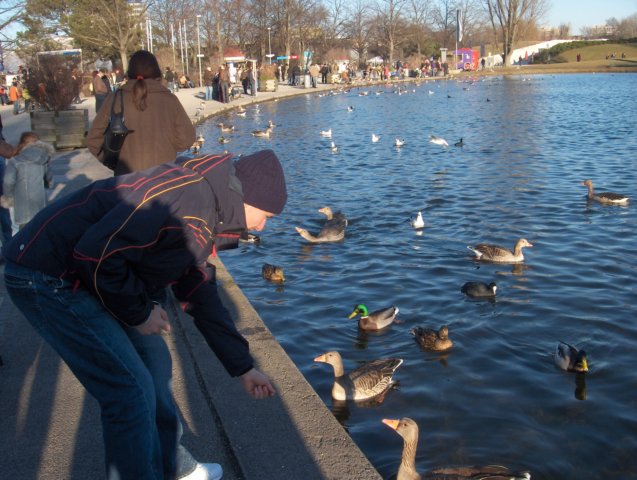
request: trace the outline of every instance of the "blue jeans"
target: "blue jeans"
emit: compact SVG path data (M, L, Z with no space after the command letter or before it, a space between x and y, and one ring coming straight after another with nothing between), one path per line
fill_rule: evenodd
M208 86L205 86L205 100L208 101L212 100L213 98L213 89L212 85Z
M142 335L134 328L123 325L112 317L95 297L82 287L74 291L72 283L8 262L5 267L5 280L6 288L13 302L43 339L55 349L89 393L99 402L105 448L106 471L108 480L143 479L153 480L172 479L190 473L196 466L196 461L179 443L182 431L172 393L172 359L163 338L157 335Z

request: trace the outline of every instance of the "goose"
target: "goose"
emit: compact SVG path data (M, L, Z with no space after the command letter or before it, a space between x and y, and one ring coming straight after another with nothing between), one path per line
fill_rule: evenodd
M395 371L403 362L401 358L378 359L365 363L349 373L345 373L341 355L336 351L329 351L315 358L314 362L327 363L333 366L335 379L331 392L333 399L342 401L347 400L359 401L372 399L388 391L395 383L392 378Z
M308 230L299 227L295 227L296 231L305 239L311 243L316 243L337 242L343 240L345 236L345 229L348 224L347 218L340 212L333 213L330 207L323 207L317 210L328 218L319 233L315 236L311 234Z
M359 315L360 315L358 325L361 330L368 330L375 331L380 330L390 325L395 319L399 311L398 307L394 306L382 309L369 313L367 307L363 304L357 304L354 308L353 312L349 314L348 318L352 319Z
M330 129L328 130L319 132L321 133L319 134L323 137L331 138L332 136L332 130Z
M285 282L285 278L284 273L282 267L277 266L266 263L262 265L262 277L267 280L278 283L282 283Z
M372 132L371 139L372 143L375 143L379 141L380 140L380 136L373 133Z
M220 131L226 133L233 132L235 128L234 126L230 125L226 125L222 123L219 124Z
M454 144L454 146L459 147L463 147L464 145L463 139L461 137L460 140Z
M437 331L422 327L415 327L410 330L410 332L414 337L416 341L421 347L424 350L436 351L440 352L448 350L452 348L453 344L452 340L448 336L448 327L444 325Z
M346 216L339 211L335 212L332 211L331 207L326 206L319 209L318 212L324 214L326 217L326 224L330 222L343 223L347 226L347 220Z
M516 243L513 251L500 246L487 244L480 244L473 246L468 246L467 248L475 253L476 259L486 261L498 263L510 263L521 262L525 259L522 253L522 248L527 247L532 247L533 245L524 238L520 238Z
M471 297L495 297L496 295L497 286L496 283L492 282L488 285L482 282L466 282L461 288L461 292Z
M438 137L434 135L430 135L429 142L438 145L445 147L448 147L448 143L444 138Z
M396 138L395 141L395 146L398 147L402 147L405 143L404 139Z
M582 186L588 187L588 199L592 199L604 204L625 204L629 201L629 197L619 194L612 192L605 192L594 194L593 183L589 178L581 183Z
M338 152L338 148L335 143L332 140L330 148L333 153L337 153Z
M560 341L557 346L554 359L555 363L560 369L571 372L576 372L580 373L587 372L588 368L586 354L585 350L579 350L575 347L567 343Z
M418 211L416 217L412 218L410 221L412 227L417 230L423 229L425 226L421 211Z
M272 128L270 127L269 127L264 130L256 130L251 132L253 136L258 137L270 137L272 132Z
M454 480L471 479L506 480L531 480L531 473L526 471L515 472L506 467L497 465L487 465L485 466L467 466L436 468L424 474L425 478L454 479ZM419 428L416 422L410 418L406 417L399 419L382 419L382 423L393 429L402 437L404 442L401 460L396 480L420 480L423 476L417 472L415 462L418 443Z

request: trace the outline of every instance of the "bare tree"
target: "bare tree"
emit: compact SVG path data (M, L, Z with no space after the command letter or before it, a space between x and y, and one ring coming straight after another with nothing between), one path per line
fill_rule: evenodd
M368 4L363 0L357 0L351 3L347 15L349 19L345 24L345 32L353 49L357 52L359 60L363 62L367 60L367 56L370 37L370 26L371 10Z
M571 25L567 23L561 23L558 27L557 32L558 38L563 39L570 37L570 35Z
M522 21L529 22L537 20L544 14L546 7L546 0L483 0L485 4L495 31L498 32L502 40L504 52L504 62L505 66L510 66L513 47L518 37L520 24Z
M415 43L418 57L421 57L422 53L422 47L428 32L431 6L431 0L409 0L406 10L408 13L408 17L413 26L414 37L413 39Z
M390 64L393 64L394 54L397 47L405 40L402 34L402 28L404 25L402 11L405 6L405 0L377 0L375 7L377 15L374 22L378 30L380 39L387 48L387 56Z

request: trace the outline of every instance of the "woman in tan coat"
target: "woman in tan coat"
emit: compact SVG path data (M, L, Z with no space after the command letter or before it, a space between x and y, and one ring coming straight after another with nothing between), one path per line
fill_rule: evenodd
M115 175L119 175L142 170L164 163L175 160L177 153L191 147L195 139L195 128L177 97L161 84L162 74L155 56L147 51L140 50L133 54L130 60L127 75L128 81L119 89L123 92L124 104L124 120L129 131L120 153L118 165L115 169ZM97 114L87 135L87 146L93 155L99 158L104 139L104 132L108 125L114 94L110 94ZM119 97L114 110L119 113L120 103Z

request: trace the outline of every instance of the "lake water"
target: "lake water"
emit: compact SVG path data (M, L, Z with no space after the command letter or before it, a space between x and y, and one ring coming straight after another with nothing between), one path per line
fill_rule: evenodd
M221 256L232 275L295 363L381 474L389 478L397 471L403 440L380 422L382 418L412 417L421 427L417 463L420 472L440 465L498 463L531 470L534 479L637 478L637 253L637 75L584 74L580 75L491 77L469 82L444 81L401 85L409 93L395 94L396 85L356 89L334 96L309 95L249 108L245 119L230 114L214 118L200 128L207 139L203 152L219 152L217 121L234 124L237 130L224 148L239 154L271 147L281 159L288 177L289 202L282 216L269 222L260 245L245 245ZM401 385L379 406L331 406L332 368L312 359L329 349L341 352L347 370L374 358L397 357L405 359L395 376ZM324 218L316 210L326 204L345 213L350 222L344 243L309 245L293 230L296 225L317 232ZM520 236L533 243L522 266L485 264L474 261L465 246L483 241L511 247ZM401 322L373 335L359 333L355 321L346 319L356 303L365 303L371 310L397 304ZM436 328L446 323L456 346L446 355L421 352L408 330L416 324ZM584 378L556 369L552 358L559 339L587 350L590 371ZM592 178L598 191L609 190L628 195L633 201L627 208L587 202L581 180ZM498 283L496 302L469 300L460 293L462 283L472 280ZM264 262L283 266L287 280L283 287L266 282L259 275ZM277 125L272 139L255 139L249 131L264 127L271 118ZM407 220L421 209L427 227L417 236ZM333 153L319 131L331 129L339 151ZM428 142L430 133L448 139L449 149ZM405 147L393 147L394 137L405 138ZM381 134L381 142L371 143L371 133ZM452 146L463 137L464 148Z

